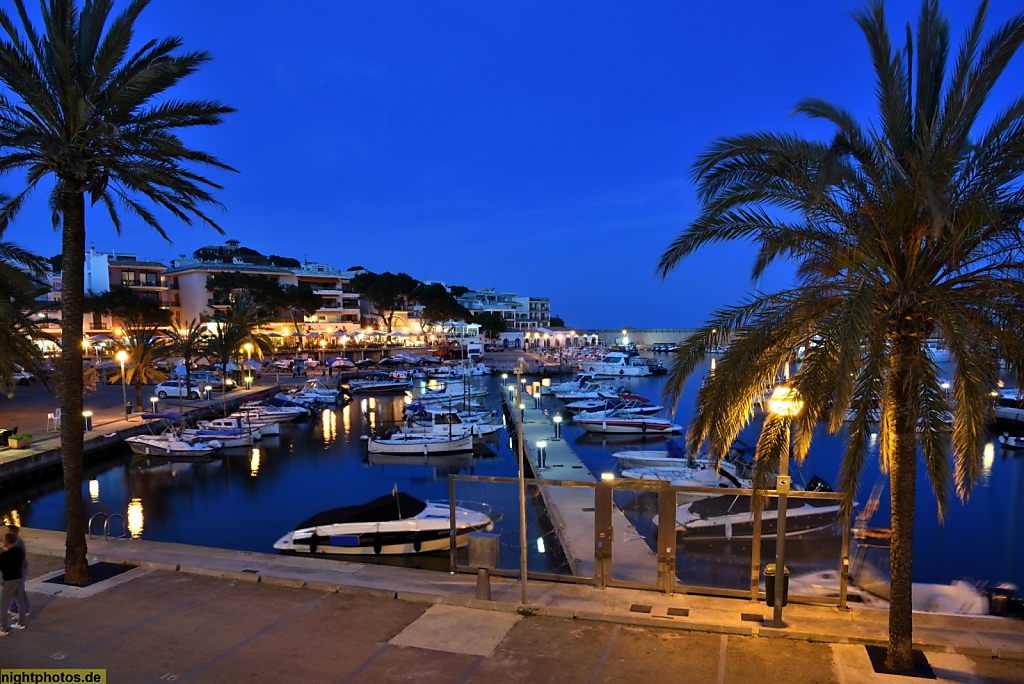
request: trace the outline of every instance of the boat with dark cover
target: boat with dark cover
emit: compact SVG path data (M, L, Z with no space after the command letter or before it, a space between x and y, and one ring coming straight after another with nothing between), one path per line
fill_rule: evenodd
M401 555L446 550L450 547L451 522L449 505L445 502L425 502L404 493L397 492L380 497L366 503L323 511L300 523L295 530L285 535L274 544L274 548L282 551L307 554L354 555ZM493 524L488 514L456 506L456 544L460 547L467 545L469 533L492 530Z

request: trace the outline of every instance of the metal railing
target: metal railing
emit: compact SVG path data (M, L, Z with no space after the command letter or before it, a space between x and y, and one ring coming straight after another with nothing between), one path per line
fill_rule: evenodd
M757 600L766 597L760 586L762 575L761 554L763 525L761 508L751 506L752 535L749 540L733 541L729 548L730 568L735 571L741 559L749 571L749 587L741 587L685 582L680 578L679 562L698 557L677 534L676 515L680 496L690 499L703 496L753 497L754 490L672 486L669 482L616 479L609 481L587 482L530 478L525 480L535 502L535 516L551 516L558 509L550 505L548 493L554 488L588 489L592 491L593 524L582 536L577 528L574 536L577 540L592 534L593 573L562 574L528 569L528 579L590 584L599 588L616 587L672 593L700 594ZM659 524L654 532L645 537L653 563L649 580L616 577L616 548L613 519L616 508L614 494L631 493L655 496L658 521L670 520L670 524ZM833 605L845 610L847 601L851 528L851 506L841 506L836 523L842 531L837 535L810 538L828 544L840 543L837 556L826 553L815 560L819 564L826 563L838 571L839 585L836 597L808 596L790 592L789 600L794 602ZM455 507L460 488L518 486L518 478L452 475L448 479L452 534L450 538L450 571L476 574L477 569L460 563L455 532ZM840 493L791 490L788 494L791 514L801 501L826 500L842 505L846 498ZM724 559L725 536L720 540L708 542L705 558L711 568ZM561 543L567 531L564 520L549 520L551 532ZM520 569L498 568L491 570L492 575L520 578ZM776 489L761 492L765 502L778 496ZM473 498L488 500L479 490ZM790 544L795 536L792 532L786 536ZM578 559L589 565L591 557ZM502 544L518 547L518 541ZM580 526L579 515L572 524Z
M87 529L87 533L91 539L96 536L93 532L93 523L98 519L103 519L103 533L104 539L120 538L130 539L129 531L127 525L125 517L117 513L110 515L103 512L99 512L91 516L88 522ZM111 533L111 522L115 519L120 519L122 526L121 534L114 538Z

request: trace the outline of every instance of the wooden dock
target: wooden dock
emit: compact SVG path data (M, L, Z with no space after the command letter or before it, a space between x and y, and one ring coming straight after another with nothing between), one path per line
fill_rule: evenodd
M595 497L593 488L541 486L539 490L548 514L574 576L594 578L595 574ZM521 438L525 440L525 454L535 479L597 483L598 479L579 458L565 439L554 439L553 411L534 408L534 399L524 395L525 408ZM657 575L657 556L618 507L612 507L613 538L613 576L618 580L633 582L654 582ZM544 468L539 467L537 442L547 442ZM507 393L502 394L507 416L513 421L516 415ZM557 399L545 398L543 402L549 406Z

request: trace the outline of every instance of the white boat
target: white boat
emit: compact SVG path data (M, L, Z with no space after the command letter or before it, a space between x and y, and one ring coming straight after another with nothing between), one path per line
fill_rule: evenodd
M364 504L334 509L319 513L304 521L274 544L275 549L295 553L349 555L400 555L449 550L452 529L450 510L447 503L424 502L401 492L380 497ZM458 547L467 546L469 533L493 530L493 524L488 514L470 509L455 507L455 540Z
M198 421L199 426L208 429L222 429L259 430L262 436L272 436L281 434L281 424L288 420L277 420L276 416L264 417L253 411L241 411L233 413L228 417L206 421ZM231 424L237 427L230 428Z
M207 457L219 450L224 445L218 440L188 442L181 439L173 433L166 433L162 435L139 435L126 438L125 441L135 454L151 456L161 456L178 458L199 459Z
M706 498L677 506L676 519L677 540L713 540L750 539L753 534L753 519L750 495L727 495ZM824 499L799 499L790 497L787 502L786 525L786 537L798 536L830 528L839 521L840 501ZM778 497L769 497L765 501L761 519L761 538L773 538L777 536L778 513ZM833 491L828 484L815 477L808 484L808 491Z
M218 428L210 429L200 428L186 428L179 431L182 439L191 443L215 440L221 443L223 448L244 447L251 446L262 438L260 430Z
M1012 435L1004 432L998 439L1003 449L1010 450L1017 450L1024 449L1024 436L1016 435Z
M475 422L464 422L457 412L424 412L408 416L403 432L416 434L421 433L451 437L469 435L481 437L493 434L500 430L500 425Z
M545 395L555 395L560 392L570 392L583 387L586 384L594 381L595 375L588 373L578 373L569 381L558 383L554 383L546 387L542 386L541 391Z
M336 403L339 396L339 391L337 387L331 385L324 379L314 378L306 381L296 394L318 398L325 403Z
M621 476L627 479L665 481L676 487L729 488L746 489L753 487L749 479L739 477L729 463L723 462L717 470L708 460L692 461L688 466L684 462L683 467L655 466L629 468L622 471ZM677 502L684 502L707 498L711 494L678 492Z
M370 437L368 444L369 453L405 454L411 457L466 451L471 451L473 444L473 436L469 434L453 437L416 432L408 432L394 427L391 432L383 437Z
M459 404L454 405L450 408L446 406L432 404L428 405L420 404L409 404L404 407L405 415L422 415L433 414L456 413L463 423L489 424L496 423L501 414L496 411L487 409L474 409L470 410Z
M993 392L995 401L994 415L997 420L1017 422L1024 421L1024 396L1019 388L1013 387L1003 387Z
M260 403L245 403L231 415L236 416L244 416L256 422L268 422L285 423L308 417L310 413L309 409L298 405L290 405L279 406Z
M613 351L596 361L589 361L581 364L581 370L599 376L609 376L636 377L653 375L652 371L644 359L637 352L627 352Z
M609 414L614 411L639 416L656 416L664 407L659 405L644 404L636 401L620 400L586 400L588 401L573 402L565 407L575 413L590 418L594 418ZM589 409L584 405L590 405Z
M587 432L613 434L661 434L682 433L683 427L668 420L649 416L640 416L616 410L590 419L586 413L582 413L575 417L574 422Z

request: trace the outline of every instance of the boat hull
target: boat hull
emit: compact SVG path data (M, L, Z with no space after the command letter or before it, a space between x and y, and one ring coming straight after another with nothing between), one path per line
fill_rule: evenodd
M587 432L611 434L668 434L682 432L681 426L661 421L633 421L617 419L602 420L596 419L576 419L575 423Z
M367 451L372 454L386 454L416 456L459 452L464 451L472 451L473 441L473 436L468 434L451 440L445 439L441 440L426 438L420 435L412 435L403 439L401 434L389 439L382 439L370 438Z

